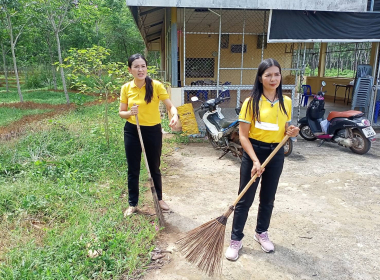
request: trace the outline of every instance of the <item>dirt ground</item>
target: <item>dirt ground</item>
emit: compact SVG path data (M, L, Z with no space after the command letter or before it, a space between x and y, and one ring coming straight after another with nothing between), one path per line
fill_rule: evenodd
M223 271L221 276L210 278L203 274L185 260L183 256L177 251L175 242L188 231L224 213L237 197L239 174L239 161L230 155L218 160L221 151L214 150L209 143L192 143L188 145L178 145L173 152L164 159L169 164L163 175L164 197L173 210L165 215L167 227L159 236L158 248L173 251L158 261L162 267L150 270L142 279L147 280L183 280L216 279L243 280L260 279L380 279L380 136L376 141L367 155L355 155L350 150L331 143L318 147L318 141L310 142L300 139L295 143L293 153L286 159L276 198L275 206L269 230L270 237L275 245L275 252L270 254L264 253L253 238L256 223L257 203L256 198L245 228L245 236L239 259L234 263L223 258ZM229 243L232 219L232 214L227 223L225 238L225 250Z

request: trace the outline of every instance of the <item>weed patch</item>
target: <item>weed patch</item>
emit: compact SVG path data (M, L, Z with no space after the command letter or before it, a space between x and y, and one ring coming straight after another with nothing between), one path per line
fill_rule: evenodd
M153 250L156 231L154 218L140 214L125 218L122 213L127 207L126 189L127 169L123 141L123 129L124 121L118 117L116 101L110 105L110 146L107 145L104 135L105 131L102 122L103 106L84 107L71 111L66 115L42 122L37 129L17 139L0 143L0 230L1 234L0 251L0 279L117 279L123 276L137 276L150 261L149 252ZM144 167L140 177L142 187L146 183L147 174ZM150 204L150 195L147 202L142 196L139 205ZM141 187L142 194L147 188Z

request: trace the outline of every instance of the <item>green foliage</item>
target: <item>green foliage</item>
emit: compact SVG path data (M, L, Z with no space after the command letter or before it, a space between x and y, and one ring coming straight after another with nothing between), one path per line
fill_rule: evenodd
M116 93L119 89L122 83L125 81L126 77L130 78L130 75L127 71L127 65L123 63L110 62L105 63L106 58L110 55L109 50L100 46L94 46L90 48L78 50L73 48L69 52L70 55L65 59L66 64L59 66L69 68L73 71L68 75L73 86L77 87L82 92L93 92L98 93L100 97L104 102L104 106L105 110L104 115L104 125L107 144L109 145L109 135L108 106L109 94Z
M51 111L47 109L43 110L39 109L29 109L29 110L14 108L4 107L0 107L0 115L2 116L0 119L0 127L5 126L15 121L20 120L23 116L30 115L40 114Z
M15 141L2 143L0 150L0 228L2 235L2 244L6 244L7 251L1 251L0 279L118 279L138 275L150 261L149 253L154 247L153 241L156 234L155 222L150 216L138 215L125 219L122 214L128 203L125 197L127 170L121 129L124 123L115 112L116 102L110 106L113 113L110 116L110 149L101 140L104 136L100 116L104 114L104 106L85 107L78 111L72 111L63 117L51 120L39 131L33 132ZM99 256L95 258L88 257L89 250L99 250ZM140 178L142 185L147 181L147 174L143 171ZM144 197L141 197L140 204L144 204Z
M313 70L311 69L309 65L306 65L305 70L304 76L317 76L318 74L318 67Z
M326 68L325 71L325 77L336 77L353 78L355 75L355 71L347 69L341 70L340 70L336 68L329 68L331 69ZM313 72L309 66L306 66L305 69L305 76L317 76L318 74L318 68L314 69L314 71Z
M40 66L41 67L35 67L32 72L28 73L27 77L26 75L25 87L29 89L34 89L41 88L45 87L49 85L49 73Z
M161 120L161 125L164 131L167 132L172 132L171 127L169 125L169 119L167 114L165 114L163 118Z
M82 92L94 92L99 94L101 100L103 100L105 109L104 120L105 134L107 143L109 142L108 105L109 94L115 94L116 96L120 90L121 85L127 81L132 80L133 76L128 71L128 65L120 62L107 62L107 59L110 54L110 50L100 46L93 46L92 48L82 49L71 49L69 52L69 56L64 59L65 64L59 66L72 70L68 76L71 82L72 87L79 89ZM155 65L148 68L148 74L156 74L157 72Z
M337 77L354 78L355 76L355 71L346 69L342 70L339 70L335 68L325 69L325 77Z
M92 48L82 49L69 49L69 56L64 59L65 63L63 67L71 69L71 72L68 76L71 81L72 85L79 89L80 91L85 92L89 91L104 94L112 93L116 92L125 81L131 79L131 75L128 73L126 64L118 62L106 62L107 57L110 55L110 51L104 47L98 46L93 46Z

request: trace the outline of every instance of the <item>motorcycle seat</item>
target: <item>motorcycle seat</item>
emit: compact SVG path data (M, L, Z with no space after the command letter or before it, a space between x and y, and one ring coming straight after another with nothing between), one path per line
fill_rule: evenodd
M364 113L363 112L354 110L350 110L341 112L334 111L330 112L327 118L328 121L330 121L334 118L342 118L359 117L364 115Z
M229 120L223 119L220 121L220 125L222 128L226 128L228 127L237 120Z

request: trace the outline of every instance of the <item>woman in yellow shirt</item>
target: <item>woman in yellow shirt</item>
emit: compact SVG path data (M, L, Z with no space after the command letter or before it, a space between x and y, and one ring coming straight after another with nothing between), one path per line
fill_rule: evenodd
M134 78L131 82L124 84L121 89L119 113L120 117L127 120L124 129L124 140L128 169L128 183L129 207L124 214L126 216L133 214L137 209L139 193L139 177L142 151L137 130L136 121L136 115L138 115L139 122L149 167L159 201L160 207L164 210L169 210L169 206L162 200L162 182L160 168L160 160L162 149L162 136L161 121L159 107L159 102L162 101L173 116L170 121L169 126L174 127L178 121L177 110L173 105L163 84L147 76L147 61L141 54L134 54L128 60L128 69Z
M281 68L278 62L273 59L266 59L260 63L251 96L244 101L239 117L239 135L242 146L244 150L240 172L240 180L239 193L243 190L254 174L258 173L261 178L254 182L235 207L230 244L226 252L226 258L230 260L237 260L239 251L242 247L243 231L248 215L249 210L253 202L259 182L261 180L260 200L257 218L257 223L254 238L261 246L262 250L269 253L274 251L274 245L269 239L267 230L269 226L279 179L282 172L284 160L284 152L282 147L271 160L267 166L262 170L261 165L286 134L292 137L297 136L299 129L290 124L291 116L291 98L282 95L282 87Z

